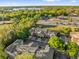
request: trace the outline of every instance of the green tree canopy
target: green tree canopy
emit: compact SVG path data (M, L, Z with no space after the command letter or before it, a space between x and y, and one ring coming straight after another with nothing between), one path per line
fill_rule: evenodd
M59 37L55 36L53 37L51 37L48 42L49 45L54 48L63 50L64 44L64 43Z
M21 19L17 25L14 26L16 26L15 29L17 37L18 38L23 39L27 38L30 33L29 32L29 28L31 28L33 23L33 20L23 19L22 20Z
M67 54L71 57L73 57L77 55L78 51L78 47L76 43L72 42L68 42L67 47Z
M61 30L59 31L63 33L66 35L67 35L71 32L71 28L67 27L65 27Z
M0 45L0 59L6 59L7 57L6 53L4 51L4 47L1 43Z

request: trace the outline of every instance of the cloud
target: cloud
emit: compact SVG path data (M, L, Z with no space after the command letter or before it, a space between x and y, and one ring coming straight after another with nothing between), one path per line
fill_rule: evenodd
M53 2L58 1L62 1L60 0L42 0L44 1Z
M56 1L54 0L43 0L46 1Z
M77 2L77 0L71 0L71 2Z
M52 2L63 1L65 0L44 0L42 1ZM77 0L69 0L72 2L77 2Z

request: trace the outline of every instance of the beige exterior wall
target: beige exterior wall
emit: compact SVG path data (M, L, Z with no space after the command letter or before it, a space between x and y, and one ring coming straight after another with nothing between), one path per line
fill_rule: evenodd
M79 32L70 32L71 41L77 43L79 46Z
M79 38L75 38L73 37L72 36L71 41L77 43L79 46Z

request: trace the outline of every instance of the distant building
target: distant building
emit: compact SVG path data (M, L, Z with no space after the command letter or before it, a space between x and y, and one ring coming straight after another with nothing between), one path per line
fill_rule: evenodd
M73 42L77 43L79 46L79 32L71 32L70 35L72 43Z
M16 55L18 55L24 53L31 53L35 55L36 57L36 59L53 59L54 50L53 49L48 46L50 45L47 45L38 41L39 42L35 41L31 41L30 39L30 42L29 42L25 44L24 44L22 40L16 40L15 42L8 46L5 50L8 55L9 55L9 59L14 59ZM40 48L39 49L39 47L40 47Z
M69 18L66 16L61 15L61 16L56 17L60 20L67 20Z
M73 13L71 13L70 16L77 17L77 14Z
M47 39L52 36L55 36L55 33L57 32L49 30L45 28L33 28L28 31L30 32L32 37L34 36L35 37L41 37Z
M16 48L15 50L16 46L24 44L23 43L23 41L21 40L16 40L15 42L8 46L5 50L5 51L8 55L9 56L8 59L15 59L13 58L17 55Z
M54 22L49 20L39 20L36 24L38 25L36 26L41 26L46 27L44 26L49 27L56 26L58 25Z
M13 8L14 11L21 10L42 10L44 8Z

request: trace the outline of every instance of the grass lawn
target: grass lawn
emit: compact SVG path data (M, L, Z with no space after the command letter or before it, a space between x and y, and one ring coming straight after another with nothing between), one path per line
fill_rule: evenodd
M74 30L79 28L75 26L70 26L72 27L68 26L57 26L55 27L51 27L47 29L49 30L53 30L58 31L63 29L64 28L71 28L71 31L76 31Z
M12 29L12 24L1 24L0 27L0 36L1 38L4 34L5 33L6 33L10 30Z

